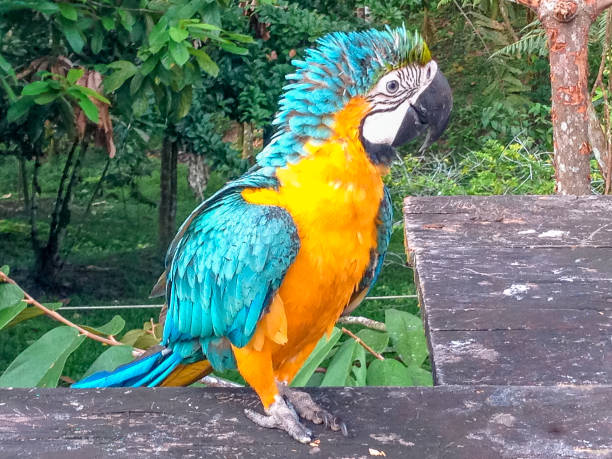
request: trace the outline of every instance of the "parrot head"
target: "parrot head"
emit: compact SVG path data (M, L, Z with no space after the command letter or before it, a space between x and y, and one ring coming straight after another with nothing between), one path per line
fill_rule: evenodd
M365 108L357 125L358 137L373 164L388 166L396 157L395 149L422 134L427 134L420 152L439 138L447 125L452 107L452 95L448 82L431 56L428 47L417 32L412 33L401 27L394 29L388 27L381 31L374 29L349 33L339 32L326 35L317 41L317 47L306 51L304 60L295 60L291 63L297 68L296 72L285 77L293 82L285 86L280 102L280 108L274 121L276 132L271 142L257 158L262 166L280 166L297 161L308 154L307 143L322 143L328 140L337 128L337 114L357 99Z

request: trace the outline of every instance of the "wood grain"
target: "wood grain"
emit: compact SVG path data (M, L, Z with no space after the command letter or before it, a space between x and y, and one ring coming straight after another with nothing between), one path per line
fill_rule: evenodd
M122 457L263 457L276 458L299 457L370 457L383 451L387 457L468 458L501 457L609 457L612 453L612 386L541 387L445 386L430 388L330 388L308 390L324 406L343 416L349 426L349 438L314 425L319 442L317 446L300 445L283 432L259 428L245 418L242 411L246 406L259 408L259 403L252 391L245 389L176 388L79 390L63 389L0 389L0 457L91 458Z
M430 349L436 384L550 385L561 384L606 384L611 382L612 364L612 203L612 197L528 196L454 197L407 198L404 206L407 249L414 268Z

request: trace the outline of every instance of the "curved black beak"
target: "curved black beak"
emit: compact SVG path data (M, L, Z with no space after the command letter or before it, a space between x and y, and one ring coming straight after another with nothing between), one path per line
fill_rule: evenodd
M427 135L425 140L419 151L420 153L439 138L447 126L453 102L451 89L447 80L442 73L438 71L428 87L423 92L407 112L396 137L393 142L392 146L397 147L411 140L427 129Z

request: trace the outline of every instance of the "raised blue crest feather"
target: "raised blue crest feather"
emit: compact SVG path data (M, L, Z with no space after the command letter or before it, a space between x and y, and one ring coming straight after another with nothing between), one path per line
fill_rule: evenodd
M366 94L384 73L414 63L423 65L431 60L430 52L418 32L409 32L403 27L392 29L388 27L381 31L373 29L359 32L338 32L329 34L319 39L316 48L306 50L304 60L293 60L293 65L298 69L285 77L292 82L284 87L284 93L280 101L279 110L273 123L277 129L270 144L258 155L257 162L265 167L281 167L289 163L297 161L306 154L302 146L308 141L324 141L330 137L334 114L340 111L352 97Z

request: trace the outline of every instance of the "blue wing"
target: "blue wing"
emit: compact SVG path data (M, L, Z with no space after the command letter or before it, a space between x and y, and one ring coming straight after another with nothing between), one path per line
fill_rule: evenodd
M381 271L391 236L393 212L391 196L387 187L385 185L384 190L384 194L380 205L377 219L378 219L377 247L371 251L370 258L370 263L366 270L358 288L353 295L349 303L343 312L343 315L348 315L362 302L374 285Z
M255 171L228 185L198 207L186 221L170 246L167 257L165 279L167 310L162 344L187 356L196 356L195 340L215 369L233 368L235 364L229 343L241 348L248 343L264 310L279 287L287 270L295 258L299 249L299 238L293 220L287 211L279 207L249 204L241 197L241 190L250 187L273 187L276 182L259 171Z

